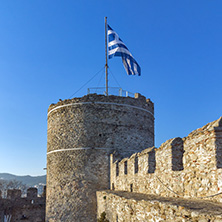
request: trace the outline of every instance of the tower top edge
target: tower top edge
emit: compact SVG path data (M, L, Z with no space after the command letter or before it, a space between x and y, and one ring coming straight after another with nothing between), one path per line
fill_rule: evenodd
M152 109L154 109L154 105L152 101L148 98L147 100L145 96L144 96L139 93L135 93L134 98L132 97L124 97L112 95L107 96L103 95L93 94L89 94L82 97L75 97L71 99L59 100L60 101L56 103L52 103L49 107L48 112L53 109L59 106L67 105L72 103L95 102L109 102L127 104L134 104L142 107L147 105Z

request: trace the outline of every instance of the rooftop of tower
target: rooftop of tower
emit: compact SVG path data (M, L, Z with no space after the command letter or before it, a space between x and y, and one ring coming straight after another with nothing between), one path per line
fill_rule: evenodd
M88 94L82 97L77 97L70 99L60 100L55 104L53 103L49 106L48 113L53 109L56 107L61 106L62 106L74 103L96 102L111 103L117 103L126 104L134 106L139 106L142 108L147 109L149 108L153 113L154 107L154 105L152 101L139 93L135 93L134 96L135 97L127 97L112 95L104 96L106 95L100 95L95 93L93 94Z

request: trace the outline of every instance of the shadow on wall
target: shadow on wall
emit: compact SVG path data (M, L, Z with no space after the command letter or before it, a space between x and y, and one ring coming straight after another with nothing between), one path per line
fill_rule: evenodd
M218 146L216 150L216 154L217 168L220 169L222 168L222 146Z
M156 154L155 149L151 149L153 150L149 152L148 155L148 173L155 173L156 167L156 159L155 152Z
M218 127L216 127L214 128L216 137L217 138L215 142L216 148L216 154L217 168L220 169L222 168L222 117L221 117L218 122Z
M175 171L180 171L184 169L183 164L183 155L185 151L184 150L184 143L182 139L178 137L173 140L171 144L172 160L172 170ZM157 150L153 149L148 153L148 173L155 173L156 167L156 151ZM222 150L221 151L222 153Z
M172 155L172 170L175 171L180 171L184 169L183 164L183 155L185 151L184 150L184 144L183 140L179 137L177 138L176 138L172 141L171 145Z

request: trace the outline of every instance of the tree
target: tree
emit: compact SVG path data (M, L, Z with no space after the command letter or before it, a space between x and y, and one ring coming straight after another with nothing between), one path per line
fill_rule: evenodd
M28 187L20 181L14 180L4 180L0 179L0 189L2 192L2 197L5 198L6 198L7 194L7 190L10 189L20 189L22 193L22 195L26 194L26 191Z

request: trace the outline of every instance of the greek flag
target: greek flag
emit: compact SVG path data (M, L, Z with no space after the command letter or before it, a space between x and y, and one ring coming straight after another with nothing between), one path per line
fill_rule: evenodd
M126 71L128 75L136 75L136 74L140 76L141 74L141 69L140 67L129 51L125 44L123 42L119 37L115 31L108 25L108 58L111 59L112 57L117 56L122 57L122 61Z

